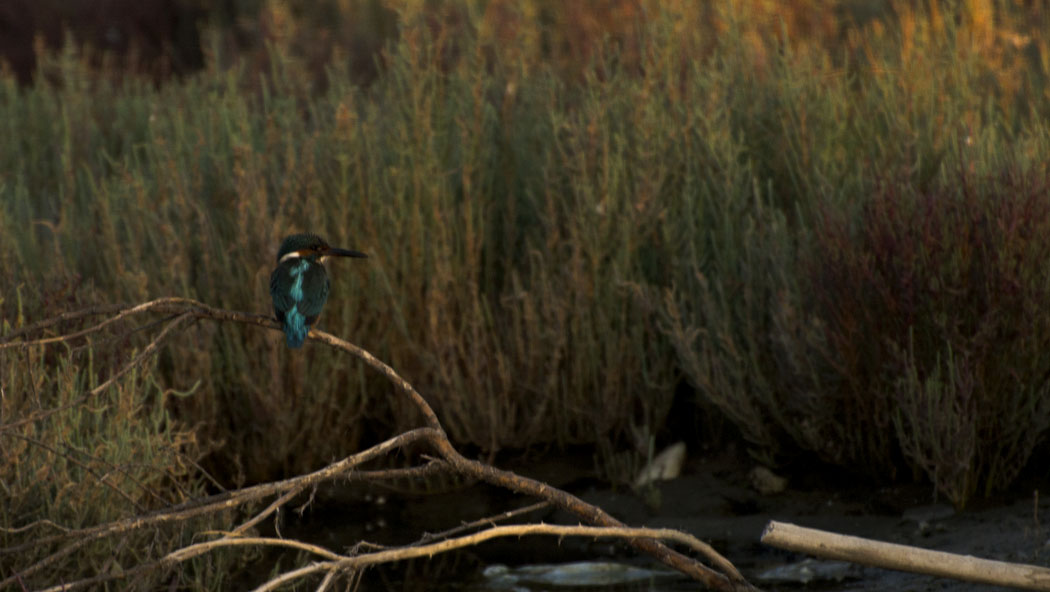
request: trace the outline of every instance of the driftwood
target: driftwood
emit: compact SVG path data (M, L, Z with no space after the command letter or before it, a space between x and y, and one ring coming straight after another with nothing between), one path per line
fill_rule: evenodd
M209 533L215 538L180 548L159 559L112 574L108 573L56 586L52 590L74 590L118 579L132 580L216 549L238 546L283 546L309 552L317 561L285 573L263 584L258 590L268 590L308 575L325 574L319 589L326 589L337 575L353 576L369 565L434 554L504 536L539 535L625 538L631 545L714 590L735 591L754 590L729 561L693 536L674 530L629 528L601 509L545 483L466 458L453 447L432 408L420 394L395 371L362 348L316 329L308 337L352 355L393 382L403 394L410 398L425 418L425 427L410 430L314 472L281 481L252 486L191 501L106 524L39 537L21 545L0 549L0 563L8 566L0 588L21 584L24 578L44 570L92 541L136 530L185 521L196 516L226 511L251 502L274 498L267 507L229 532ZM402 547L343 555L315 545L289 539L250 537L247 530L272 515L299 494L324 481L335 479L385 479L419 476L439 471L450 471L542 500L573 514L592 526L563 526L544 524L493 526L498 517L478 521L468 527L490 527L475 533L449 539L467 526L438 535L428 535L416 543ZM0 339L0 349L69 342L132 316L147 313L168 315L164 327L139 354L103 383L62 407L43 410L0 426L0 436L18 436L17 428L90 400L153 355L179 330L200 319L241 323L277 330L278 326L270 317L214 308L188 298L164 298L133 306L106 306L69 313L22 328ZM383 471L362 471L354 468L367 461L392 452L410 443L428 444L436 458L418 467ZM108 315L105 320L79 332L42 339L24 339L40 331L68 321ZM62 545L57 551L31 565L13 566L11 559L17 552L43 545ZM685 545L703 557L712 567L666 546L661 539Z
M1050 569L1033 565L1015 564L938 551L838 534L779 522L771 521L766 527L761 538L762 543L776 547L826 558L851 562L875 567L930 575L986 584L1033 590L1050 591Z

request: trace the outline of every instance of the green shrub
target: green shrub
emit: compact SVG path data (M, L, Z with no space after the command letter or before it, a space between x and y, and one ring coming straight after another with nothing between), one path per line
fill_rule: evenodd
M4 140L0 141L0 275L12 285L40 286L80 278L67 307L184 295L222 307L268 313L267 279L282 236L311 229L336 244L367 251L370 260L332 263L333 290L319 327L360 344L396 367L433 403L455 441L488 450L624 439L633 431L659 432L681 374L697 386L697 414L724 413L765 460L803 448L832 460L888 471L911 464L930 471L938 485L960 501L979 483L1004 484L1032 446L1001 449L1002 461L981 461L964 480L935 459L938 441L917 441L910 435L941 433L913 423L918 397L950 396L984 364L960 337L937 336L926 318L893 329L894 345L846 342L818 300L854 284L814 286L815 270L831 273L839 258L872 250L857 230L878 195L917 196L953 195L952 184L965 177L979 195L1004 195L1004 170L1032 180L1047 162L1046 43L1023 6L975 3L943 13L901 7L853 27L849 16L805 1L789 9L758 2L621 4L592 18L577 3L405 3L397 14L398 28L377 54L366 86L335 49L319 82L307 23L352 23L264 2L258 19L274 33L267 53L241 62L223 54L222 33L211 33L210 67L197 75L161 86L95 75L73 49L43 60L39 85L23 89L3 80ZM211 451L204 462L229 483L259 481L311 469L417 421L384 382L318 346L290 353L278 334L201 323L183 332L152 373L163 389L198 390L170 403L170 412ZM879 359L843 368L835 357L850 346L898 360L891 376ZM1037 360L987 358L997 371L1030 377ZM1014 429L1038 439L1040 419L1035 413ZM1014 272L1033 291L1039 278L1026 266ZM372 2L347 7L387 18ZM943 232L966 229L945 218ZM947 256L929 274L954 266Z
M83 396L116 368L117 358L129 359L135 350L129 347L108 356L96 356L92 347L58 347L48 349L38 346L0 350L0 476L0 546L3 550L0 580L17 574L20 585L34 589L136 566L192 542L192 533L210 528L229 528L222 518L197 519L170 527L136 530L90 541L72 553L61 555L43 569L24 573L37 562L71 544L60 537L63 532L127 518L203 495L206 487L197 463L203 451L193 431L179 426L165 409L165 402L174 396L189 396L161 387L153 363L148 363L94 396ZM144 589L160 584L158 577L187 583L201 580L219 585L238 561L227 553L202 557L178 567L174 574L155 574L138 583ZM0 322L6 331L19 326L5 316ZM101 343L121 338L96 334Z
M772 55L755 51L748 23L740 24L693 82L704 89L690 104L702 106L702 140L719 142L718 182L698 184L674 211L671 230L690 255L676 260L672 287L648 292L651 303L659 302L663 330L675 348L680 366L698 392L698 409L719 409L751 444L752 453L767 463L791 456L799 449L817 452L823 459L888 479L909 466L922 471L959 506L975 492L1007 486L1046 432L1044 363L1037 351L1049 334L1034 303L1043 301L1046 276L1038 262L1044 260L1045 154L1044 100L1031 101L1019 112L1014 105L1019 96L1042 96L1046 64L988 32L989 23L975 13L927 14L903 10L894 29L881 20L846 35L851 52L833 56L791 39ZM922 293L923 306L902 317L896 310L910 280L922 291L933 280L942 288ZM879 249L905 249L879 277L867 277ZM981 330L937 330L953 313ZM1010 280L971 287L963 272ZM974 239L995 255L974 254Z

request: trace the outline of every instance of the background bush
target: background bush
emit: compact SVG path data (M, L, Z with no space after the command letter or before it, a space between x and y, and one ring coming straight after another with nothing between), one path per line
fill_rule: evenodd
M486 451L626 440L629 433L660 433L680 379L696 389L689 408L712 424L726 417L760 459L775 463L805 452L888 479L901 469L922 471L957 505L975 492L1007 486L1047 432L1046 294L1047 122L1045 12L1009 2L971 2L956 10L891 5L866 13L846 2L830 13L821 3L547 2L339 3L312 5L274 1L248 6L237 26L253 31L257 44L233 50L220 21L205 36L206 69L162 84L117 75L73 47L43 59L35 85L24 88L8 77L0 87L0 268L4 322L17 327L16 291L30 320L83 304L139 301L175 294L238 310L268 312L267 280L281 236L307 229L372 258L331 264L334 287L321 327L361 345L396 367L433 403L454 440ZM160 389L194 392L165 402L174 431L193 436L201 462L227 484L257 481L311 469L417 421L387 385L319 347L290 353L279 335L202 323L180 336L149 373ZM363 50L353 48L363 15L385 24ZM48 302L48 286L69 284L67 302Z
M17 586L37 588L130 569L195 541L194 534L202 530L229 528L229 516L197 518L151 530L140 529L75 545L63 533L135 516L203 496L209 484L197 461L206 450L193 431L170 416L164 404L174 398L192 396L193 392L176 392L163 387L154 363L148 362L96 396L81 397L104 381L110 366L129 361L136 352L129 346L112 347L121 338L111 333L96 334L98 350L91 347L6 349L0 357L2 448L0 455L0 547L3 566L0 576L3 580L61 550L67 551L37 572L18 575ZM252 556L223 552L169 569L141 575L122 585L134 589L151 589L177 583L199 587L205 582L216 590L226 586L233 571ZM44 293L61 298L61 285Z

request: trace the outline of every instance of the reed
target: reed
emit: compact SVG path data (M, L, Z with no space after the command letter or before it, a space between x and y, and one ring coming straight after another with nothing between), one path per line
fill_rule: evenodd
M682 376L696 388L696 414L728 417L758 455L774 462L809 450L832 462L873 467L883 475L916 467L960 505L975 491L1007 485L1049 426L1039 402L1047 370L1034 345L1045 342L1038 232L995 235L996 225L1019 223L1016 211L995 206L1021 186L1031 212L1043 212L1047 155L1047 41L1036 34L1046 15L1011 2L973 2L952 10L934 3L919 11L900 4L870 16L818 4L613 2L613 9L495 1L488 3L396 3L390 12L361 1L328 6L331 19L269 1L257 16L271 43L242 60L224 53L223 32L211 32L208 68L167 85L102 75L74 47L44 59L35 87L0 81L0 277L5 285L2 315L9 328L84 304L140 301L162 295L188 296L233 310L268 311L267 279L281 236L304 229L371 254L366 263L337 266L322 328L360 344L397 368L431 400L454 441L487 450L627 440L632 432L659 433ZM201 445L202 462L232 484L303 472L417 421L375 378L316 347L289 353L279 335L194 325L149 373L160 391L194 391L165 401L170 417ZM955 278L961 266L1008 283L896 318L893 287L910 277ZM951 247L886 270L876 286L892 292L878 306L852 295L882 243L917 224L932 225L913 248ZM944 431L935 422L963 422L941 385L959 383L964 362L976 389L1012 411L996 430ZM978 349L964 336L936 332L952 312L975 322L1001 303L975 297L1006 293L1026 314L1005 314ZM353 36L352 13L385 22L367 77L339 41ZM936 456L948 441L973 433L980 450L1009 426L1024 444L961 459ZM986 244L1022 258L959 255L969 243L948 239L985 231ZM939 217L914 214L941 200L960 205ZM1010 390L989 382L1006 376L1032 388ZM875 322L881 332L855 330L850 318ZM332 32L320 38L321 50L305 39L319 26ZM1023 339L1026 355L1003 355ZM923 419L923 404L946 410ZM913 214L889 217L887 203ZM963 463L963 478L942 468Z

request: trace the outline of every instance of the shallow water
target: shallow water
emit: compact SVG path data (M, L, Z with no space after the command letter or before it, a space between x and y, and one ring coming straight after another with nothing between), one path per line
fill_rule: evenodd
M790 572L805 556L763 546L758 540L769 519L847 534L1000 560L1050 566L1050 475L1028 479L1014 493L975 503L973 508L959 513L937 502L928 486L919 485L879 488L829 475L810 474L805 482L790 482L785 493L764 496L751 489L747 477L748 462L730 456L689 460L681 477L658 485L647 501L632 493L611 489L593 480L580 480L578 467L589 465L577 458L557 459L540 466L511 468L568 490L632 526L669 527L687 531L710 543L762 590L924 591L945 590L973 591L995 589L987 586L858 566L834 569L803 582L761 578L777 569ZM696 583L663 569L662 565L623 543L580 538L526 537L495 540L463 551L368 570L360 590L460 590L472 592L518 590L645 590L667 592L697 588ZM472 520L530 504L534 501L483 484L435 495L402 495L378 488L343 484L322 492L301 519L288 511L282 534L341 550L363 539L389 545L407 544L424 532L438 532ZM544 510L525 516L526 521L577 524L577 518L560 511ZM618 570L639 580L597 581L598 573ZM543 579L542 573L558 575L556 579Z

